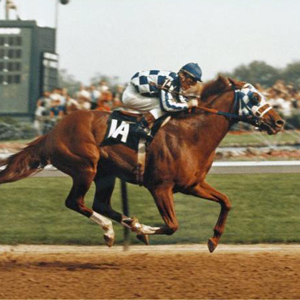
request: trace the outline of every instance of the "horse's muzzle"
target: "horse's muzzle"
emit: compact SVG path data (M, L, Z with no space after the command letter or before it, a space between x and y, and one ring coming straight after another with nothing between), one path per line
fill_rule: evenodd
M284 127L285 123L285 121L281 119L276 119L278 120L269 123L269 122L265 120L261 120L260 129L265 131L270 135L274 134L274 135L281 131Z

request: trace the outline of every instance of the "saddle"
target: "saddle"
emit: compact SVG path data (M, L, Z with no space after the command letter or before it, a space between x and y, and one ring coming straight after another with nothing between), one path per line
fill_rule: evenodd
M137 153L137 164L134 171L136 175L137 182L141 185L143 184L143 179L147 149L160 128L166 124L170 119L171 117L167 114L161 117L149 124L149 118L145 119L144 115L121 110L114 110L107 121L107 129L105 137L100 146L104 146L122 144L136 151Z

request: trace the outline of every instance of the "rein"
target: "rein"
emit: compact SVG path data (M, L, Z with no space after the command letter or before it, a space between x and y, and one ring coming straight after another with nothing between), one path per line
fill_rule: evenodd
M248 123L258 126L260 125L262 120L261 119L263 115L265 112L259 116L254 115L253 113L251 117L245 117L241 116L236 113L232 113L220 111L216 109L198 106L197 109L211 113L217 115L225 116L227 118L236 120L236 122L242 121ZM240 99L237 91L239 91L237 88L236 90L234 85L230 85L230 89L226 89L219 95L215 98L212 100L215 100L221 96L225 93L231 90L234 91L235 96L234 97L234 111L238 111ZM175 91L171 91L171 92L166 88L160 85L158 85L151 81L150 85L154 86L159 89L172 93L176 94L176 95L185 97L186 98L195 98L201 100L201 97L194 95L196 96L187 96L182 93Z
M238 119L240 122L243 118L237 114L233 113L226 112L220 111L216 109L203 107L196 107L199 109L213 114L220 115L224 116L231 119ZM235 91L234 86L230 86L230 89L226 89L219 95L213 99L213 101L220 97L221 96L225 93L232 90ZM238 107L238 100L237 93L235 93L234 106L234 111L237 111ZM198 97L196 97L200 99L202 98Z

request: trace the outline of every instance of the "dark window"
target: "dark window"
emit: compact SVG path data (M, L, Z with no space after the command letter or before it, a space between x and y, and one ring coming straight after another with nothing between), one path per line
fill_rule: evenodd
M7 54L8 58L13 59L13 58L17 58L17 59L21 58L22 52L22 50L18 49L9 49L7 52Z
M4 63L2 62L0 62L0 72L3 72L4 68Z
M22 50L18 49L16 50L15 51L15 58L21 58L22 54Z
M21 46L22 44L22 38L18 36L17 38L16 36L16 44L17 46Z
M8 40L8 44L11 46L15 45L15 37L9 37Z
M4 75L0 75L0 84L19 84L21 81L21 75L17 74L18 75L10 75L6 76L6 79Z
M15 51L13 49L9 49L7 55L9 58L14 58Z
M5 54L4 50L5 49L0 49L0 59L4 58L4 52Z
M8 71L11 71L9 72L14 71L14 63L13 62L9 62L7 66Z
M0 46L4 46L5 42L5 38L4 37L0 37Z
M19 84L21 81L21 76L19 75L14 75L14 83Z
M16 71L20 71L21 69L21 64L18 62L9 62L7 65L7 67L8 71L12 72Z
M7 78L7 83L9 84L13 83L13 76L12 75L8 75Z
M15 71L21 71L21 63L17 62L15 64Z

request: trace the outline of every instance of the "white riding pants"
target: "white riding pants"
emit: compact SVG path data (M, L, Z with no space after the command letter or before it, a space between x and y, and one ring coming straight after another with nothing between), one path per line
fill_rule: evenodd
M164 115L166 113L161 110L159 99L155 97L147 97L143 96L136 91L135 87L131 84L129 84L123 92L122 101L126 108L128 108L130 112L135 113L146 113L150 112L154 117L156 119Z

